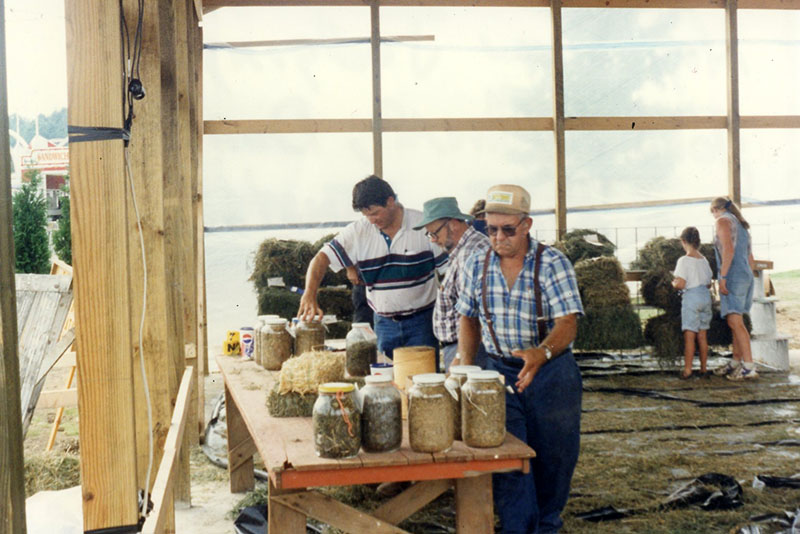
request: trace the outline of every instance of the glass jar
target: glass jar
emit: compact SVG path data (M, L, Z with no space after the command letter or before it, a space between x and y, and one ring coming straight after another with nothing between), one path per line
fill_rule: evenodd
M279 319L278 315L271 314L267 315L258 315L255 330L255 359L256 363L263 367L264 366L263 359L264 327L269 319Z
M464 443L469 446L483 448L500 446L505 438L505 421L506 417L505 402L505 387L501 380L500 374L496 371L474 371L468 373L466 383L461 387L462 405L462 431Z
M264 368L270 370L280 370L283 362L292 356L292 338L287 328L287 320L280 318L271 318L266 320L266 325L262 327L261 344L261 363Z
M370 374L370 364L377 362L377 337L368 323L353 323L350 330L346 336L346 370L349 376L365 376Z
M357 455L361 444L361 418L357 409L354 384L333 382L320 385L318 389L318 397L313 406L312 419L315 452L319 456L325 458L348 458Z
M409 440L411 449L418 452L425 452L429 453L447 451L452 445L454 437L453 416L451 404L451 400L454 395L445 387L445 374L427 373L413 376L413 384L408 393L408 412Z
M456 393L456 398L451 400L451 407L453 411L454 433L454 440L462 440L461 421L461 403L462 397L460 393L460 389L467 379L467 373L473 371L480 371L481 367L474 365L456 365L449 368L450 373L446 381L448 388Z
M304 321L300 320L295 328L295 355L300 355L306 352L314 350L320 350L324 347L325 337L325 328L319 320Z
M399 449L402 439L401 393L394 385L391 376L383 375L371 375L365 377L365 386L360 390L362 409L362 448L368 452L390 452Z

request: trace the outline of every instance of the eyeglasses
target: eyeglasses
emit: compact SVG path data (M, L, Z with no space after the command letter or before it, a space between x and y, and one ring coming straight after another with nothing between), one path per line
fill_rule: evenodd
M434 232L430 232L426 231L425 233L426 237L430 239L434 238L434 237L438 239L438 235L445 226L449 221L450 220L449 218L444 220L444 221Z
M496 236L500 230L507 237L514 237L517 232L517 228L526 220L523 218L515 225L507 225L499 226L487 225L487 231L490 236Z

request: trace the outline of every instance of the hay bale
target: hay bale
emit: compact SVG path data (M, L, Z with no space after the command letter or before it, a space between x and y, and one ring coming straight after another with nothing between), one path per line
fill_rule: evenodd
M258 295L258 303L259 315L272 314L276 314L281 317L289 319L296 316L299 307L301 296L284 288L273 287L271 288L259 288Z
M624 282L624 272L621 265L615 257L599 257L580 261L575 266L575 270L582 301L585 308L615 308L620 307L624 308L630 306L630 293Z
M353 314L352 293L351 289L347 288L331 287L321 287L318 292L318 301L320 306L326 314L334 314L340 319L351 319Z
M683 337L681 329L680 315L676 316L668 314L663 314L650 318L645 325L644 334L645 341L653 347L653 355L663 366L669 366L673 364L682 357L683 349Z
M625 307L601 308L593 309L588 307L585 311L585 316L579 321L577 335L575 341L575 348L582 350L613 350L632 349L641 346L643 342L641 322L637 313L629 305Z
M615 257L604 256L595 258L583 260L575 264L575 270L578 277L585 284L595 286L599 286L610 283L617 283L622 284L625 280L625 273L620 263Z
M566 233L564 236L553 245L564 253L574 265L579 261L603 256L613 256L616 247L611 241L602 234L595 230L587 229L577 229ZM598 241L598 244L587 241L587 238Z
M637 258L631 264L631 268L643 270L664 269L670 271L674 269L678 259L685 253L678 238L666 238L662 236L657 236L650 240L638 251Z
M641 290L645 303L651 306L665 310L670 316L680 316L681 301L681 297L678 291L672 287L672 283L673 277L669 270L657 268L648 271L642 276Z
M284 362L281 369L279 381L279 393L284 394L290 392L294 392L302 394L316 393L319 385L323 383L340 381L344 378L345 352L310 351L299 356L293 357Z
M282 240L271 238L262 242L256 254L254 269L250 279L259 290L268 288L267 279L275 277L282 277L287 286L304 287L305 274L308 264L317 252L308 241L288 240Z
M294 392L280 393L279 383L274 386L269 392L267 396L267 405L270 415L274 417L311 417L314 404L317 398L317 393L302 394Z

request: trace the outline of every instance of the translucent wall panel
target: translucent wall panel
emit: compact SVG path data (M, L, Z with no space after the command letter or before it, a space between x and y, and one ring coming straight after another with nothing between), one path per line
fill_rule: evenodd
M567 116L664 115L718 115L726 113L725 51L724 10L592 9L564 9L563 22L565 96L565 112Z
M356 216L351 207L351 186L370 173L372 168L371 134L276 134L272 135L205 135L204 140L204 214L206 226L351 220Z
M435 35L435 42L386 43L381 48L383 117L476 117L499 116L548 116L552 114L551 49L550 9L530 8L387 8L381 8L381 34L386 35Z
M208 120L235 119L338 118L370 118L372 114L371 93L371 58L369 44L306 45L247 48L208 48L213 43L249 40L316 39L347 37L370 37L369 9L359 8L228 8L213 12L204 18L204 118Z
M420 209L426 199L443 196L456 196L462 210L467 211L479 198L483 198L491 184L510 183L522 185L532 194L532 209L553 208L555 194L554 179L553 134L548 132L447 132L443 133L402 133L384 134L384 169L386 179L392 184L405 206Z
M788 10L740 10L738 19L740 40L739 56L740 60L740 112L744 115L780 114L785 115L800 114L800 31L800 12Z
M800 199L800 140L800 130L777 129L773 130L761 129L747 129L741 131L741 157L742 197L747 202L756 202L768 200Z

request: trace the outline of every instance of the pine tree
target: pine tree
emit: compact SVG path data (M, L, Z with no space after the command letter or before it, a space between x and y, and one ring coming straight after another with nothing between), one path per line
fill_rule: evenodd
M35 171L29 175L30 181L22 185L21 190L14 194L12 201L14 226L13 230L16 253L16 272L45 274L50 272L50 257L49 240L46 229L47 223L47 205L44 197L39 190L41 179L39 172Z
M71 238L70 200L69 191L69 186L67 185L63 189L66 194L61 200L61 217L58 222L58 227L53 234L53 243L54 251L60 259L70 265L72 265Z

